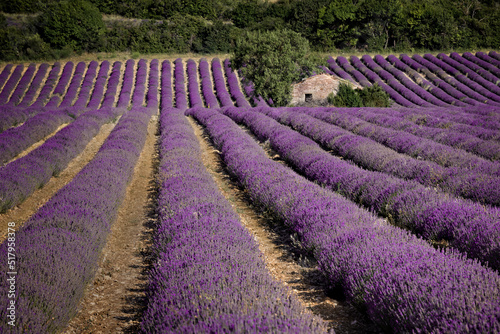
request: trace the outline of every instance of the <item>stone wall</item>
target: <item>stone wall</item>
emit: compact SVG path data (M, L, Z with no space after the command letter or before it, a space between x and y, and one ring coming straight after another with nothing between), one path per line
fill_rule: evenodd
M306 96L313 101L323 101L327 99L328 95L332 92L336 93L338 91L339 81L336 77L326 74L320 74L305 79L302 81L293 85L292 86L292 97L291 104L295 104L299 103L306 102Z

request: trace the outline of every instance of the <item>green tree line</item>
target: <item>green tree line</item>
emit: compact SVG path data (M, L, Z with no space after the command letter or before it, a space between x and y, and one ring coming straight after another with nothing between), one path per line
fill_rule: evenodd
M126 51L146 53L224 53L233 51L238 38L250 32L257 32L290 30L301 34L308 41L312 51L331 52L337 50L408 52L415 50L439 50L489 48L500 49L500 2L492 0L280 0L272 3L262 0L87 0L11 0L0 2L0 49L0 60L35 59L46 59L62 57L73 52L107 52ZM29 14L23 22L16 21L11 15L17 13ZM103 14L114 15L115 19L103 19Z

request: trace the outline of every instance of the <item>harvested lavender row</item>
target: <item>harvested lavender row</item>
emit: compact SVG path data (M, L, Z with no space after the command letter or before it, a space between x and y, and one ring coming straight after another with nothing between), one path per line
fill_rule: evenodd
M3 86L9 77L11 71L13 66L12 64L7 64L3 69L1 73L0 74L0 92L3 87Z
M494 94L491 95L495 101L500 101L500 88L491 82L487 80L467 67L459 63L455 60L451 58L444 54L440 53L438 59L432 55L428 54L424 54L424 58L438 66L442 68L447 72L454 75L458 79L463 77L456 76L459 74L465 74L467 78L471 79L475 82L479 84Z
M451 96L438 87L434 86L433 84L422 78L420 86L408 78L403 72L398 70L380 55L376 55L372 60L369 56L363 56L363 60L367 63L375 64L375 62L399 80L404 85L427 101L435 105L440 106L456 105L459 106L466 106L467 104ZM422 88L421 86L428 88L426 89Z
M498 102L497 96L479 84L473 81L463 74L455 70L450 66L436 58L434 58L434 62L438 63L443 66L451 70L454 76L451 76L441 67L418 55L413 55L412 57L415 62L424 66L440 76L441 78L472 98L478 99L479 101L490 104L499 105ZM408 61L409 59L402 58L402 60L411 65Z
M230 94L235 101L238 107L250 107L250 103L246 99L241 91L238 83L238 79L235 73L231 68L229 59L224 59L224 69L227 79Z
M395 332L491 332L500 331L499 311L500 276L494 271L453 251L439 251L406 231L386 224L353 203L305 179L280 164L269 159L257 143L228 118L209 111L199 109L190 111L206 128L219 151L228 169L246 189L248 194L264 209L283 219L284 223L294 232L298 234L304 247L311 250L332 286L340 286L349 300L365 308L373 321Z
M186 94L185 87L185 80L184 69L181 58L179 58L174 61L174 81L175 89L174 87L175 93L175 105L177 109L186 110L188 107Z
M464 94L464 92L462 92L434 74L429 70L422 65L417 66L432 82L436 87L438 87L448 94L454 98L459 100L465 103L473 105L478 105L487 101L487 98L483 97L479 94L475 93L467 87L465 86L467 91L468 90L473 93L471 97L476 98L476 100L472 99ZM389 55L387 59L392 65L401 70L409 74L414 73L411 77L415 80L419 74L412 69L408 64L402 61L393 55ZM406 55L401 56L404 57L410 62L417 63L414 61ZM459 84L459 81L454 80Z
M234 106L233 102L227 90L224 75L223 75L220 61L217 57L212 60L212 73L217 97L218 97L221 106L227 107L230 106Z
M328 65L331 70L337 75L341 78L342 78L351 82L355 84L357 84L356 80L355 80L346 72L343 69L338 66L334 59L330 56L329 57L327 60Z
M150 68L148 84L148 90L146 96L146 101L147 107L154 110L158 110L159 105L158 96L158 87L159 75L158 70L159 62L157 59L153 59L150 63Z
M190 105L192 107L203 107L203 102L199 90L198 76L198 72L197 65L195 61L191 59L189 59L186 66L187 70L188 82L188 89Z
M359 84L364 87L369 87L373 85L366 79L366 78L363 74L353 67L345 57L339 56L336 60L339 65L342 68L353 77L354 77Z
M90 109L97 109L100 105L103 98L105 86L108 79L108 76L110 65L109 61L105 60L101 64L94 86L90 99L86 107Z
M49 74L47 81L42 90L36 102L32 106L25 108L16 108L15 113L11 108L4 106L0 106L0 132L2 132L13 126L23 123L28 119L46 110L42 106L46 101L48 95L52 89L54 84L57 79L60 67L57 63L53 68Z
M120 78L121 72L121 68L122 62L117 61L113 64L113 68L107 84L107 88L102 101L101 108L106 108L115 106L116 94Z
M88 103L91 91L95 81L97 73L98 61L91 61L78 94L78 98L74 104L74 107L78 109L85 108Z
M345 128L350 131L354 131L358 134L368 137L382 144L391 148L400 153L407 154L415 158L429 160L445 167L457 167L467 169L481 173L500 176L500 164L487 160L462 150L453 148L446 145L440 144L434 141L418 137L404 131L399 131L387 128L383 126L375 124L377 120L386 116L370 112L374 108L336 108L335 110L331 109L323 109L321 114L310 114L313 116L322 120ZM336 117L331 117L334 112L343 116L338 120L344 120L344 122L337 122Z
M155 258L149 277L147 292L148 305L141 323L142 333L221 333L225 332L248 333L326 333L326 324L306 310L289 290L273 279L266 268L257 244L250 233L242 226L238 216L222 194L203 164L198 142L182 111L177 109L166 109L161 112L161 136L159 176L157 181L159 186L158 221L152 247Z
M15 106L19 104L24 94L32 80L36 70L36 65L33 63L31 63L26 70L23 75L16 87L9 100L6 104L8 106Z
M139 59L138 65L134 90L132 97L132 105L138 107L143 106L145 97L145 93L147 76L147 61L144 59Z
M458 61L459 57L460 58L467 60L462 63L467 66L483 76L485 78L489 80L498 85L500 82L500 69L496 66L493 65L488 62L481 59L475 56L469 52L465 52L462 57L455 52L454 52L449 55L454 59Z
M24 108L29 106L33 101L47 73L49 66L47 63L42 63L38 69L35 76L32 81L29 88L18 105L20 107Z
M354 67L366 75L370 70L388 83L387 84L406 99L416 105L421 106L425 106L427 107L432 106L431 102L428 102L420 97L420 96L406 87L402 84L391 74L385 70L378 66L371 59L366 65L361 62L358 57L352 56L350 58L352 63Z
M89 111L83 114L70 124L61 130L43 144L25 156L10 163L0 169L0 212L3 212L22 202L36 190L44 186L53 176L57 176L61 171L65 169L71 160L80 154L93 137L97 135L102 125L111 121L122 113L124 109L114 108ZM56 122L64 122L63 117L67 117L67 114L57 114L51 113ZM57 124L48 124L49 127Z
M129 106L133 83L134 83L134 71L135 61L132 59L127 60L123 80L122 85L117 104L117 108L126 108Z
M475 53L476 57L495 66L500 67L500 60L498 60L483 52L479 52L481 51Z
M448 117L451 109L447 109L444 113L442 108L435 109L433 108L402 108L398 109L378 108L371 108L371 112L379 113L406 120L418 125L423 126L441 129L445 129L449 131L457 131L469 134L484 140L500 140L500 133L498 130L499 123L490 119L484 118L483 122L480 121L480 116L475 115L473 116L469 114L471 122L478 125L471 125L453 121L452 119L454 118L463 120L466 117L462 117L457 114L451 115L457 117ZM500 111L500 108L496 108Z
M414 94L412 94L408 91L403 91L407 94L410 94L408 98L398 92L390 86L385 83L377 74L370 70L364 65L356 57L357 61L354 59L355 63L360 67L358 69L363 72L364 75L373 82L378 84L382 89L387 92L392 99L398 104L404 106L415 106L411 99ZM347 65L348 63L346 59Z
M160 104L161 102L161 111L167 108L171 108L173 106L172 85L172 81L171 66L170 61L164 60L162 63L161 80L162 84L162 88L160 93L161 95Z
M450 246L496 269L500 269L500 227L497 223L500 219L500 209L488 207L467 200L459 199L423 186L416 182L403 180L383 173L364 170L323 150L315 141L309 139L261 114L253 112L244 112L230 109L224 113L237 122L241 122L248 126L261 141L270 140L271 147L282 157L292 164L295 169L312 181L319 183L378 214L388 218L393 224L407 229L418 236L427 240L438 241L446 240ZM307 115L267 108L257 110L274 117L293 128L300 128L298 132L303 132L322 143L332 133L328 127L322 127ZM372 158L379 158L383 153L374 151ZM450 222L450 216L455 219Z
M85 62L81 62L76 65L75 71L70 84L66 93L59 107L64 108L70 107L73 103L73 102L76 97L82 83L84 72L85 74L86 66ZM89 66L89 71L91 70Z
M97 268L100 254L125 193L128 181L132 177L135 166L145 141L150 114L146 108L137 108L130 111L122 117L93 160L78 173L73 180L59 191L24 224L16 233L16 287L19 292L15 297L16 312L15 327L10 327L4 320L0 325L0 331L15 333L49 333L58 332L66 326L70 318L75 314L86 285L92 280ZM7 281L0 282L0 304L5 305L9 304ZM9 242L4 242L0 247L0 254L7 256ZM112 109L96 111L95 116L101 118L100 114L113 114ZM5 319L7 315L7 307L0 310L0 315ZM9 271L4 261L0 266L5 272Z
M216 96L215 96L211 79L211 75L208 62L205 58L201 58L199 65L199 70L201 78L201 85L202 93L205 103L208 108L219 108L219 104Z
M0 93L0 105L6 104L7 103L12 92L15 88L17 86L18 82L20 79L24 70L24 66L25 65L21 64L17 66L16 67L6 83Z

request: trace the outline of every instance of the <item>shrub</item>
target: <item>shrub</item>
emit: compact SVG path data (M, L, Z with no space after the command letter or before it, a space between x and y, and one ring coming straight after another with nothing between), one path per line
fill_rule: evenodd
M358 91L359 96L360 96L365 107L389 107L391 103L390 97L378 84L374 84L374 85L370 87L366 87L363 89Z
M352 88L349 84L344 83L340 83L338 93L334 96L332 92L328 97L328 102L333 105L337 107L363 107L363 102L360 96L356 90Z

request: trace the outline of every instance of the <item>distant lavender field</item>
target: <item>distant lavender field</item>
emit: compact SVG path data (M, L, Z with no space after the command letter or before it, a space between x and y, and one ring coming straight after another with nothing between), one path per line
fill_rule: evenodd
M286 286L274 279L267 269L255 240L210 176L201 159L201 147L186 116L201 124L221 158L225 169L241 186L256 207L276 218L317 261L327 286L342 290L348 301L361 309L382 330L399 333L500 333L500 55L492 51L460 54L329 57L326 72L364 87L378 83L394 101L390 108L272 107L254 93L253 85L232 70L228 59L139 60L18 65L0 67L0 214L10 212L63 171L107 123L117 123L93 159L14 233L6 229L7 240L0 244L0 266L4 278L0 282L0 333L50 333L62 331L76 312L87 284L93 281L102 251L146 140L148 123L155 117L159 118L158 141L159 166L154 182L158 190L155 228L152 239L152 263L146 289L146 303L139 327L143 333L326 333L327 323L311 313ZM285 165L270 158L264 147L279 155Z

